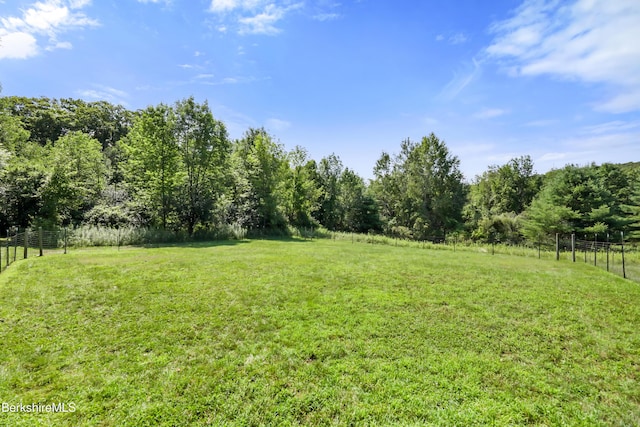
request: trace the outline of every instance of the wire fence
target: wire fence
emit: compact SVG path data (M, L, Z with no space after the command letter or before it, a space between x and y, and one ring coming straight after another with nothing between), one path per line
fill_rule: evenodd
M482 243L461 239L455 234L440 238L433 238L422 240L410 240L379 235L338 232L328 232L326 237L336 240L346 240L355 243L377 244L402 247L410 247L434 250L467 251L482 253L489 255L507 255L565 262L584 262L606 270L609 272L640 283L640 249L637 243L625 241L624 235L620 236L616 242L604 241L581 239L577 239L575 235L557 236L557 240L548 237L540 239L536 242L524 241L519 244L507 244L498 242L488 243Z
M640 254L637 245L623 242L619 243L603 242L583 240L576 240L576 261L580 261L585 263L589 263L625 278L640 282Z
M36 230L26 229L21 232L16 227L8 230L5 239L0 239L0 272L4 271L14 262L34 256L42 256L47 252L61 252L66 253L67 249L67 233L66 229L58 230L43 230L41 227Z
M637 243L625 241L624 235L616 236L618 241L610 241L608 235L604 241L599 241L596 235L592 240L584 238L579 240L576 235L558 235L554 238L541 239L536 242L526 241L516 245L497 242L489 243L481 243L460 239L458 235L437 236L422 240L412 240L373 234L365 234L327 231L323 229L307 228L297 230L291 235L307 238L328 238L336 240L347 240L353 243L364 243L438 250L471 251L493 255L509 255L551 260L574 262L584 262L625 278L640 282L640 249ZM6 232L6 239L0 239L0 272L4 271L15 261L35 256L42 256L49 252L67 253L67 247L102 246L114 246L169 242L176 240L175 236L157 230L90 228L44 230L40 228L33 230L19 230L14 228ZM238 236L225 230L226 234L216 237L227 238L245 238L244 233Z

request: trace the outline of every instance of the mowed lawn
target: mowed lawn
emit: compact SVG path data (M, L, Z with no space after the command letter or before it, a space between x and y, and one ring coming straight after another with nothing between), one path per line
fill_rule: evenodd
M0 404L75 404L75 413L0 413L0 425L142 426L235 425L640 425L640 286L585 264L476 253L427 250L324 240L266 240L153 248L93 249L19 261L0 275Z

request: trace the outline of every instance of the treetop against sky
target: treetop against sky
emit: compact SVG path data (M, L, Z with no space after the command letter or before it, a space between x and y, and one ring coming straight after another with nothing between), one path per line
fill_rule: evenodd
M368 178L381 151L391 152L407 137L417 140L434 131L461 160L461 169L468 180L492 164L501 164L516 156L531 155L539 173L568 163L623 162L640 159L640 49L640 3L635 0L522 1L518 0L435 2L244 0L126 0L114 3L84 0L0 0L0 78L4 95L45 96L56 98L80 97L88 101L103 100L137 109L194 95L198 101L208 100L215 117L225 122L233 138L239 138L247 128L264 126L288 148L303 145L315 159L335 152L358 173Z

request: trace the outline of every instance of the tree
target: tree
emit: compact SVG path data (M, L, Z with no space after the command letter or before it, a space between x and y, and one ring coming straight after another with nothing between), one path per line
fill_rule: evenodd
M605 186L596 166L580 167L569 165L564 168L554 172L548 176L541 190L525 213L524 232L528 238L538 238L543 235L572 232L579 233L593 233L595 229L602 230L603 224L608 231L617 221L617 216L611 206L617 206L616 200Z
M491 166L481 176L477 176L469 191L468 200L464 208L464 215L467 227L471 232L472 238L483 239L495 238L497 228L509 231L504 233L498 233L503 241L507 240L514 242L519 240L518 229L520 223L518 216L529 206L539 189L539 179L533 172L533 164L529 156L523 156L511 160L503 166Z
M25 162L14 162L9 163L0 173L0 198L4 201L0 206L0 226L2 230L6 230L11 226L17 226L23 228L30 226L35 219L39 216L43 204L42 189L47 181L47 175L45 171L37 165L30 164Z
M149 107L136 118L129 135L120 142L126 158L124 169L125 179L130 192L144 208L150 212L154 222L164 228L173 223L176 212L176 196L179 180L180 157L179 148L174 134L176 118L173 109L163 104L153 107Z
M381 225L377 205L372 197L368 195L363 179L347 167L340 176L339 186L340 190L339 195L339 211L343 214L339 224L339 228L344 231L361 232L380 231Z
M546 186L541 192L533 201L531 205L525 214L523 233L530 240L535 241L555 233L566 233L575 230L574 225L575 220L581 215L567 206L563 205L559 196L551 186Z
M243 138L235 142L233 148L233 179L232 202L230 208L230 219L241 226L251 229L276 229L283 228L286 224L282 209L284 198L285 183L288 167L284 151L281 145L274 142L264 129L256 129L250 128L245 134Z
M178 215L186 225L189 235L193 234L195 226L199 224L205 225L213 221L212 214L217 198L222 194L224 178L227 168L230 151L230 144L224 124L214 118L206 102L198 105L191 97L176 104L175 110L176 118L174 133L181 159L181 164L185 175L180 185L179 198L181 207L178 211Z
M314 217L325 227L330 230L336 230L340 225L342 214L338 200L340 192L340 186L339 182L343 171L343 166L341 161L334 153L321 159L317 168L317 175L315 178L320 192L319 197L319 205L318 210L314 213Z
M462 221L461 213L465 198L465 191L457 157L450 154L444 142L440 140L432 133L427 137L423 137L420 143L414 143L407 139L401 143L401 152L392 160L388 154L383 153L374 170L375 180L372 187L375 196L381 203L382 212L388 222L388 232L406 234L419 239L436 236L442 236L448 231L456 229Z
M99 142L87 135L80 132L71 132L58 139L51 148L47 161L49 168L49 175L46 184L43 188L43 207L42 216L57 223L81 222L84 212L94 206L100 196L105 184L106 172L104 160Z
M20 119L9 114L3 109L0 112L0 149L8 153L18 154L22 146L29 140L30 134L22 125Z
M288 162L290 166L288 173L286 189L285 212L289 223L295 226L308 226L315 225L313 218L313 214L318 208L318 200L320 196L320 191L316 183L313 179L315 171L315 163L308 160L307 150L297 145L294 149L287 154Z
M4 111L14 117L19 119L24 129L28 131L30 135L30 140L38 143L43 146L49 143L55 142L69 130L67 113L62 109L57 101L49 98L31 98L10 96L2 98L2 105Z

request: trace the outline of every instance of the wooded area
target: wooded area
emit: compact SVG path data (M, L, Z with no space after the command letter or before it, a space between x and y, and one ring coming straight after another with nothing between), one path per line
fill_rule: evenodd
M469 183L464 180L458 159L433 132L417 141L402 140L398 154L382 153L373 170L374 178L368 182L343 164L335 153L316 162L302 146L289 151L264 129L248 129L242 138L231 141L224 123L215 119L206 102L200 105L191 97L169 105L162 104L134 112L106 102L87 102L75 99L3 97L0 103L0 229L88 224L92 225L150 227L194 233L228 225L263 233L294 227L324 227L330 230L379 233L402 238L438 240L451 233L474 240L513 243L544 239L556 233L604 234L625 231L635 239L640 225L639 169L634 165L570 165L543 175L536 174L530 156L518 157L501 166L493 166Z

